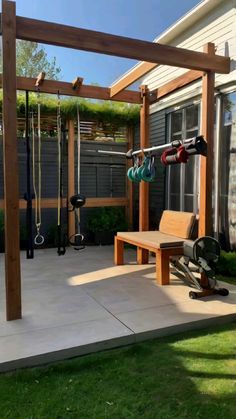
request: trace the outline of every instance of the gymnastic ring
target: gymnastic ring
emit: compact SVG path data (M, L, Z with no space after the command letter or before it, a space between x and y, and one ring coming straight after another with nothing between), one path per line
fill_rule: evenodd
M146 156L144 160L143 165L140 171L140 175L142 180L146 182L153 182L155 178L155 174L154 157L152 156Z
M135 175L136 171L136 168L134 167L132 167L128 169L127 176L128 177L130 181L135 182L140 181L138 180L137 180Z
M137 171L136 175L139 181L143 180L142 173L143 169L144 169L143 165L141 166L137 169Z
M38 246L43 244L45 239L44 238L41 234L37 234L34 239L34 244Z
M133 167L130 167L127 172L127 176L130 181L133 181L132 175L132 171Z
M146 182L153 182L155 179L155 167L153 166L152 165L151 169L150 169L146 167L144 167L141 173L142 177L142 180Z
M69 238L69 244L74 247L75 250L81 250L85 249L85 245L83 243L85 238L83 234L79 233L77 233L73 235ZM80 236L80 243L76 243L76 238L77 240ZM74 238L74 240L72 243L72 238Z
M133 170L133 174L134 182L140 182L141 180L141 178L140 178L138 173L139 167L134 167Z

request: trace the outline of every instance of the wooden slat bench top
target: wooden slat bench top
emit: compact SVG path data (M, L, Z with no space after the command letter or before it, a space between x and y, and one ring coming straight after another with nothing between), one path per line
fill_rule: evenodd
M140 244L142 246L158 249L159 248L178 247L182 247L185 239L171 235L170 235L156 231L145 231L141 232L117 232L117 238L131 243L132 241L136 245Z
M185 241L191 238L196 218L195 213L179 212L169 210L165 210L162 215L158 231L125 232L118 232L115 238L114 261L116 265L122 265L124 262L123 253L124 255L124 243L128 243L137 247L137 262L140 264L148 264L149 251L155 253L156 257L156 276L157 282L161 285L165 285L169 284L169 258L173 256L179 256L183 254L183 246Z

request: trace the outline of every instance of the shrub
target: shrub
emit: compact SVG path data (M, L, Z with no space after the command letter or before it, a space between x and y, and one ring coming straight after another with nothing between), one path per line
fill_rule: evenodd
M94 211L92 215L89 217L87 226L89 231L93 232L104 231L110 231L114 232L127 230L127 222L126 222L124 209L119 207L103 207Z
M4 211L0 209L0 233L4 231Z
M236 252L228 252L222 251L218 262L216 268L216 273L228 276L236 277Z

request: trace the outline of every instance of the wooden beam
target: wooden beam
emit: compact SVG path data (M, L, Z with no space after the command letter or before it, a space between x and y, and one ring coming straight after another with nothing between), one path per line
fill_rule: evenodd
M70 197L74 195L75 193L75 151L74 147L75 141L75 136L74 121L69 119L68 124L68 202L70 202ZM69 211L68 214L68 237L70 237L74 236L75 232L75 216L74 211Z
M85 207L90 208L94 207L113 206L127 206L128 204L128 199L126 198L121 197L119 198L87 198L86 201Z
M202 104L201 127L201 133L207 142L207 157L201 156L200 161L200 195L199 218L199 236L212 235L213 229L212 210L212 195L213 163L213 154L214 132L214 86L215 76L214 72L208 72L203 75L202 82ZM204 51L214 56L215 50L215 44L209 43L204 46Z
M187 50L182 48L145 41L79 28L17 16L16 21L16 37L20 39L75 49L128 58L155 63L192 69L203 71L214 71L220 73L229 73L230 69L230 58L221 56L213 56L200 52Z
M181 88L188 85L193 82L201 78L203 74L201 71L194 70L190 70L182 75L169 82L150 92L150 97L151 103L154 103L169 94L172 93Z
M3 0L2 5L2 46L3 68L3 76L2 80L3 86L3 150L4 170L5 226L5 272L6 294L6 316L7 320L15 320L22 318L21 299L21 280L20 257L19 230L19 186L18 165L17 142L17 119L16 96L16 26L15 3L9 1Z
M149 91L147 86L141 86L141 94L143 98L143 104L140 111L140 149L149 147L150 143L149 138ZM145 231L149 230L149 183L147 182L141 181L139 185L139 231ZM139 264L148 263L148 250L137 247L137 260Z
M35 85L37 87L39 87L43 82L45 78L46 74L45 72L40 72L36 80Z
M126 197L112 198L108 197L110 198L87 198L86 201L85 207L90 208L98 207L111 206L127 206L128 204L128 200ZM41 208L44 209L50 209L57 208L57 198L42 198L41 201ZM25 210L27 206L27 202L23 199L19 199L19 207L21 210ZM0 198L0 209L4 209L4 200ZM62 202L64 207L68 206L67 205L67 199L64 198ZM35 207L35 202L33 199L32 206L34 209Z
M45 79L42 86L40 88L40 92L45 93L56 94L57 96L59 90L61 95L72 96L105 100L112 100L131 103L135 103L139 104L142 102L140 92L134 91L125 90L119 94L114 99L110 98L110 88L97 86L85 85L81 85L79 89L73 89L72 83L64 82L63 81L47 80ZM36 91L35 82L35 78L17 77L17 90L21 90ZM0 88L2 85L2 76L0 73Z
M110 86L110 94L111 98L128 87L134 83L146 74L158 66L159 65L155 63L141 62L129 72Z
M82 77L79 77L75 78L72 82L72 87L75 91L75 89L79 89L81 86L83 82L83 78Z

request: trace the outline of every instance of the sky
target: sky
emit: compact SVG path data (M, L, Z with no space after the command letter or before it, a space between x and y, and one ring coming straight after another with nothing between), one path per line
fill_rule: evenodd
M17 15L53 22L119 35L143 40L152 41L187 12L200 2L197 0L16 0L16 11ZM137 61L117 57L45 45L46 50L49 58L56 57L57 64L61 67L61 74L60 79L66 81L71 81L79 76L84 78L84 84L98 83L101 86L108 86L134 65Z

